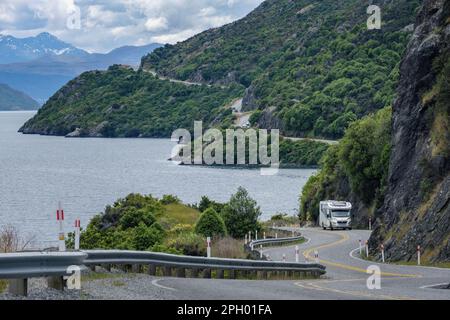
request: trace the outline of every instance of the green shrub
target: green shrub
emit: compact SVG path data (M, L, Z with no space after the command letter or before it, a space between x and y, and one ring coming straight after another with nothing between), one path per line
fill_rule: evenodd
M191 233L182 233L175 238L168 241L167 246L174 249L178 252L180 252L185 255L198 256L206 256L206 239L202 235Z
M179 204L181 202L179 198L173 195L163 195L162 199L159 201L164 205L175 204Z
M195 232L206 237L225 236L227 232L224 221L220 215L212 208L208 208L203 212L198 221L195 228Z

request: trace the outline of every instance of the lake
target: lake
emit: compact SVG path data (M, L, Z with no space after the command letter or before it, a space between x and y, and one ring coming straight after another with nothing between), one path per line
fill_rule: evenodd
M60 200L65 212L65 231L72 231L73 221L79 216L83 228L92 216L102 211L105 206L130 193L150 194L159 197L165 194L177 195L184 203L198 203L203 194L217 201L225 201L241 186L245 187L260 206L263 213L262 219L268 219L272 215L279 212L295 214L300 191L310 176L316 172L312 169L281 169L276 176L261 176L258 169L241 169L209 167L178 166L167 160L174 145L169 139L79 139L21 134L16 132L26 120L33 116L35 112L0 112L0 226L15 225L25 238L34 237L33 247L49 246L57 243L56 208Z

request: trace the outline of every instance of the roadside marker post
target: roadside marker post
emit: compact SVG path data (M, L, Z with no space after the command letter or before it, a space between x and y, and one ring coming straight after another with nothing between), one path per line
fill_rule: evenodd
M318 263L319 263L319 253L316 249L314 252L315 262Z
M248 237L246 233L245 235L244 244L247 245L248 241L247 242L247 237Z
M297 246L295 246L295 257L297 264L299 261L299 247Z
M263 232L263 238L266 239L266 234L267 233Z
M65 240L64 225L63 227L64 217L64 212L62 208L61 207L61 203L59 203L57 211L57 220L59 224L58 244L59 251L64 252L62 251L66 251Z
M359 243L359 253L361 257L362 255L362 241L360 238Z
M369 230L372 230L372 221L370 216L369 219Z
M255 230L255 240L258 240L258 232L259 231Z
M207 258L211 258L211 237L207 237Z
M368 258L369 256L369 251L368 242L366 239L365 244L366 257Z
M74 248L75 250L79 250L80 248L80 228L81 226L80 219L76 219L75 222L75 241Z
M275 238L277 239L278 238L278 234L276 232L275 234Z
M385 257L384 246L385 245L381 244L381 248L382 262L385 263Z
M260 257L262 260L263 256L263 247L264 246L260 245Z
M421 248L419 244L417 247L417 262L420 267L421 264Z

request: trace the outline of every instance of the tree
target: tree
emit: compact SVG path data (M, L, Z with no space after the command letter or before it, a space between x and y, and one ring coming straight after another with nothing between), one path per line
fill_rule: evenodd
M206 237L211 236L225 236L227 232L226 233L226 228L225 224L223 220L215 210L210 207L203 212L198 221L195 228L195 232Z
M199 211L202 212L209 208L213 208L216 212L221 212L224 206L224 204L220 203L210 199L206 196L202 196L201 200L198 206Z
M226 227L230 235L235 238L242 238L247 232L261 229L258 223L258 219L261 214L260 208L257 204L257 202L250 197L246 189L240 186L236 194L232 195L228 204L224 207L222 215L223 215Z

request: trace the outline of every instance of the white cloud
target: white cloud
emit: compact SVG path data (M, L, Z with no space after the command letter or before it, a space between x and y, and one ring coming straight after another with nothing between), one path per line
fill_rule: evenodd
M181 41L199 32L231 22L244 16L264 0L112 0L1 0L0 7L0 33L18 36L31 36L43 31L49 32L74 45L90 51L104 52L123 45L140 45L153 42L170 43ZM81 16L81 30L67 29L67 20L76 5L80 8Z
M168 20L164 17L159 17L157 18L151 18L146 21L145 26L147 30L147 31L154 32L155 32L168 29Z

